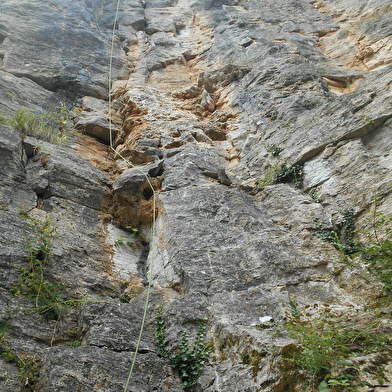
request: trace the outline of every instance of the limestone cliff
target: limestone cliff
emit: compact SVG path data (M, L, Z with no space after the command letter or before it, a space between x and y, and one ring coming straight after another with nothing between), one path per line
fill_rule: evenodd
M152 286L146 322L129 387L132 392L189 390L170 356L180 350L182 331L188 331L190 342L207 318L205 342L210 352L193 390L209 392L331 390L392 391L391 330L391 255L389 230L392 210L392 7L389 0L121 0L116 27L112 66L112 90L108 92L109 58L117 1L100 0L3 0L0 6L0 325L0 390L5 391L123 391L136 350L150 276ZM169 356L164 355L155 341L156 317L161 308ZM113 122L113 148L141 170L133 169L109 147L109 116ZM156 223L153 231L154 194ZM148 174L154 193L143 174Z

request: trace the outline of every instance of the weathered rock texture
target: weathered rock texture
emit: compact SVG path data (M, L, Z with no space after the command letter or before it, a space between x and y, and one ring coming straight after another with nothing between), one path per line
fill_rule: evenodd
M172 348L179 347L182 329L194 334L203 318L208 317L207 338L213 349L195 390L211 392L299 390L300 376L278 358L294 341L283 327L292 303L311 307L316 318L327 305L331 314L358 316L373 306L383 287L359 259L342 265L340 252L314 235L316 217L326 228L343 220L343 212L353 208L358 231L362 228L375 191L380 199L379 211L392 212L392 58L391 49L392 9L389 0L331 0L327 1L287 0L121 0L114 44L112 101L113 145L119 154L138 168L131 167L108 148L110 127L107 118L109 57L116 4L107 0L77 1L3 0L0 6L0 109L11 114L23 106L44 114L63 105L69 110L75 105L74 124L79 133L69 133L67 145L59 146L28 136L22 140L17 129L0 124L0 278L0 322L8 326L5 340L14 353L35 355L43 362L35 389L42 392L63 391L123 391L138 340L150 270L153 288L145 328L129 389L133 391L181 391L183 386L168 360L158 356L154 342L154 321L157 308L161 304ZM11 294L28 259L24 241L28 231L20 209L39 219L51 218L57 228L53 244L53 263L47 267L47 276L60 282L77 305L51 321L25 309L34 308L34 299ZM303 189L296 189L293 184L256 185L283 163L303 165ZM24 390L16 364L0 358L0 390L12 392ZM377 366L385 367L386 384L392 384L390 347L381 361L371 354L356 365L368 368L361 379L372 382ZM152 232L153 192L143 173L147 173L155 190L156 233ZM260 325L260 317L270 316L282 333L276 334L270 324ZM383 318L383 332L392 332L390 314ZM283 148L279 155L270 154L271 146ZM138 229L138 235L128 240L131 228Z

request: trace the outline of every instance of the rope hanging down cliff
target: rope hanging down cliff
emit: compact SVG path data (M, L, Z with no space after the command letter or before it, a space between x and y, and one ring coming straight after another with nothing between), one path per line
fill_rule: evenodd
M141 327L131 367L125 387L123 392L127 392L130 380L131 379L143 331L147 312L150 293L155 249L155 230L156 216L155 212L156 204L156 192L148 176L141 170L121 155L113 146L111 108L111 94L112 82L111 78L113 54L114 49L115 33L119 10L120 0L118 0L113 28L109 62L108 95L108 113L110 141L110 149L119 157L131 167L136 169L144 175L148 184L153 192L153 212L152 235L151 258L151 263L148 284L147 294L144 311Z

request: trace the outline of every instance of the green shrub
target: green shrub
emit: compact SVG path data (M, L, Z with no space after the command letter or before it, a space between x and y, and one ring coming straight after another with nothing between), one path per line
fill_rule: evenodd
M390 295L392 295L392 214L385 214L378 210L378 205L381 199L375 194L372 208L367 212L371 216L364 222L369 225L369 229L362 231L366 234L367 243L362 246L363 257L368 266L383 283L384 285L384 290Z
M325 228L321 225L320 221L316 218L315 219L316 228L314 230L315 234L321 239L326 242L330 243L337 249L341 251L346 255L352 255L359 252L361 250L359 246L355 240L356 235L355 230L354 213L354 209L349 209L343 213L344 217L342 223L333 225L333 228Z
M65 144L67 138L63 135L63 131L66 121L72 117L67 115L64 105L59 112L53 112L46 114L37 114L25 108L18 108L12 117L0 110L0 124L5 124L19 131L22 136L30 135L50 142L56 144Z
M29 236L25 238L26 248L28 253L27 260L27 265L16 268L19 272L19 280L17 285L12 291L14 295L23 295L31 297L34 302L34 310L47 319L58 319L66 307L74 306L81 301L75 300L68 300L68 294L61 282L48 275L48 267L52 260L52 240L55 234L56 230L51 219L47 217L44 221L28 216L26 212L22 210L21 215L25 220L27 228L29 229Z
M172 355L169 355L168 348L168 342L166 334L167 329L162 318L162 307L159 307L156 316L156 337L154 341L158 348L157 352L160 356L169 358L173 368L177 369L185 390L190 391L196 383L200 375L208 356L211 351L210 347L204 343L205 334L206 334L207 319L204 319L201 323L198 331L191 345L189 345L189 334L182 330L181 337L182 335L180 350L176 353Z
M17 354L7 346L6 346L2 355L4 359L8 362L13 363L18 367L19 371L18 377L21 381L24 386L25 390L31 391L35 391L35 384L38 379L41 367L41 362L39 358L35 356L31 356L27 354L20 356Z
M124 244L125 242L129 247L133 248L135 247L135 243L129 240L130 238L134 238L137 240L136 243L137 244L145 245L147 242L145 236L136 228L131 227L133 226L126 226L127 229L131 231L128 238L124 236L119 237L114 240L115 244L119 246Z
M263 179L259 179L256 185L261 188L265 186L270 185L284 183L293 183L296 189L302 188L303 184L303 168L300 164L296 164L289 166L285 164L278 166L279 165L271 166L270 169L266 173Z
M275 145L276 144L268 144L266 145L266 149L273 157L279 156L279 155L283 150L283 148Z
M167 328L166 328L164 320L162 318L163 307L159 305L158 310L156 316L156 331L154 343L158 346L157 352L158 354L163 357L167 357L169 356L168 349L168 340L166 334Z
M365 355L374 352L386 351L392 340L388 334L382 335L376 332L380 319L365 325L355 325L349 317L332 317L327 312L314 321L302 316L302 310L297 309L293 314L293 304L292 306L292 314L288 316L286 327L292 337L296 339L300 345L300 350L292 350L282 358L290 362L308 374L309 385L316 384L328 392L328 388L339 385L348 387L354 385L354 380L346 375L333 377L329 374L331 367L338 364L344 366L343 359L353 355Z
M293 183L296 190L302 188L303 184L303 167L298 164L288 166L285 164L281 165L274 165L269 168L266 172L263 178L257 180L256 185L261 188L265 186L276 184L285 183Z
M34 387L39 375L40 370L41 366L41 361L35 356L31 356L27 354L20 356L14 351L9 347L6 337L6 335L10 327L7 320L0 323L0 352L4 360L8 362L13 363L18 367L19 371L18 377L21 381L24 386L24 391L35 391Z
M320 203L317 187L311 187L313 188L309 189L308 193L313 200L314 202L319 203Z
M294 183L295 188L298 189L302 188L303 184L303 168L300 164L296 164L289 166L288 167L285 163L284 165L282 165L274 180L274 184L285 183Z
M385 214L378 210L379 197L375 196L372 208L366 213L371 216L365 220L369 228L361 231L366 235L367 243L360 244L356 241L356 237L354 217L354 210L350 209L344 212L344 216L343 221L339 224L334 224L332 228L324 228L316 217L315 221L316 227L314 230L316 235L324 241L331 243L334 247L348 256L360 255L369 268L371 272L375 274L384 285L384 290L390 295L392 295L392 214Z

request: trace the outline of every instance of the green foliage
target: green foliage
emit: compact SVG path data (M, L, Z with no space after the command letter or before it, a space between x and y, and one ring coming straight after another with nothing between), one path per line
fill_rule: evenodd
M319 392L329 392L329 390L327 382L324 379L319 385Z
M385 214L378 210L378 205L381 199L375 194L372 209L367 213L371 216L364 222L369 225L370 229L365 232L367 239L367 243L362 249L364 259L370 268L383 283L384 285L384 290L390 295L392 295L392 214Z
M297 164L289 166L287 166L284 164L280 169L274 181L275 184L284 183L294 183L295 188L298 189L302 188L303 184L303 169L301 165Z
M76 347L80 347L81 345L81 344L80 340L74 340L74 341L66 343L67 346Z
M241 361L245 364L250 364L251 362L250 357L248 351L244 351L241 355Z
M355 377L349 374L344 374L336 377L332 377L329 373L327 375L323 381L322 380L318 387L319 391L320 392L329 392L333 390L334 391L338 390L339 391L345 390L352 391L357 391L356 389L350 386L351 382L355 380Z
M368 122L368 123L373 125L374 123L374 121L371 116L367 115L365 115L365 118L364 116L366 122Z
M266 150L273 156L275 157L279 155L283 150L283 148L275 145L276 144L267 144L266 146Z
M316 229L314 230L317 236L324 241L330 243L337 249L341 251L346 255L351 255L356 253L360 251L359 247L355 241L355 234L354 211L353 209L349 209L343 213L343 220L340 224L336 224L333 228L324 228L321 224L319 220L315 218Z
M308 193L313 200L314 202L319 203L320 203L319 197L318 194L317 187L312 187L308 192Z
M44 118L49 121L53 122L57 125L60 130L63 130L66 126L67 121L73 119L73 116L69 115L67 110L64 104L62 104L60 110L55 112L49 112L48 114L44 115ZM78 112L78 110L75 110L74 112L75 116Z
M29 135L57 144L65 144L67 138L63 134L63 130L67 120L71 119L72 117L68 115L64 105L63 105L59 111L46 114L37 114L28 109L18 108L13 116L6 114L2 111L0 111L0 123L7 125L21 132L22 136Z
M347 76L346 83L346 88L347 88L350 93L351 91L351 79L348 77Z
M1 346L6 344L6 335L9 329L9 324L7 320L2 320L4 321L0 322L0 348Z
M133 226L126 226L127 229L130 230L130 234L128 238L124 236L121 236L115 239L115 244L119 246L123 245L125 243L130 247L134 247L135 245L132 241L128 240L131 238L135 238L139 243L139 240L141 244L145 244L146 243L146 239L144 235L136 228L131 227Z
M295 188L298 189L302 188L303 184L303 170L302 165L296 164L289 166L285 164L279 166L272 166L266 174L263 179L257 180L257 186L261 188L265 186L270 185L284 183L294 183Z
M299 322L290 322L287 324L287 328L291 333L291 337L298 339L299 342L303 347L300 352L293 352L292 355L283 359L294 362L300 368L309 372L312 376L321 374L329 369L329 364L333 357L333 350L331 346L331 336L327 336L326 334L321 334L316 329L312 329L305 325L303 325Z
M186 391L190 391L196 383L200 375L211 349L208 345L204 343L205 334L206 334L207 319L204 319L201 323L198 331L191 345L189 343L189 334L183 330L182 333L180 351L172 355L169 355L168 348L168 342L166 334L167 329L162 318L162 307L159 307L156 316L156 338L154 342L158 347L157 353L163 357L168 357L172 363L172 367L178 370L180 378Z
M25 389L33 391L35 390L34 386L39 376L40 370L42 364L38 357L25 354L22 356L20 356L14 352L11 348L6 345L6 346L2 348L2 355L4 359L8 362L13 363L18 367L19 371L18 377L21 381L25 388Z
M341 386L345 387L349 387L350 385L350 380L354 380L354 376L347 374L342 375L335 378L328 374L325 378L324 382L325 381L327 381L329 386L336 387Z
M34 302L34 308L39 314L48 319L56 319L60 317L64 308L75 305L77 301L67 300L67 293L62 284L54 279L49 279L47 271L47 266L52 262L52 240L56 230L51 219L47 217L44 221L28 216L26 212L22 210L21 215L25 220L30 233L30 235L25 239L26 249L28 253L27 260L27 265L22 267L17 267L19 274L19 279L18 284L13 290L13 295L25 295L33 298Z
M385 214L378 210L378 205L381 199L375 194L373 204L371 209L367 212L370 216L365 221L369 229L361 231L366 235L367 244L359 244L355 241L356 236L354 220L354 210L350 209L344 212L344 218L342 223L331 228L324 228L317 218L315 220L316 227L315 232L318 237L324 241L331 243L335 248L341 251L347 256L351 256L355 254L360 254L369 268L380 280L384 285L384 289L388 295L392 295L392 214Z
M290 304L291 312L292 316L297 319L298 318L300 317L300 313L298 309L297 303L295 301L291 300L290 299Z
M331 367L338 363L345 366L341 359L353 355L365 355L374 352L378 352L386 350L392 341L389 335L381 335L375 332L380 320L364 325L356 325L348 318L341 317L338 319L326 313L312 321L303 316L300 310L291 303L292 314L288 318L286 326L292 337L298 340L301 349L290 351L283 359L293 363L299 368L308 373L309 384L320 383L318 391L329 391L329 387L341 386L350 389L353 384L353 377L347 374L333 377L328 373Z
M166 328L164 320L162 318L163 307L159 305L156 315L156 331L154 343L158 346L157 352L158 354L163 357L167 357L169 356L168 349L168 340L166 334L167 328Z
M24 385L25 390L29 390L34 391L34 387L39 375L41 364L40 360L35 356L31 356L26 354L21 357L14 351L9 347L6 337L6 335L10 327L7 320L0 323L0 352L5 361L13 363L18 367L19 371L18 377Z
M262 179L258 179L256 183L256 185L260 188L262 188L266 186L275 184L275 179L278 174L280 170L280 166L276 165L272 165L264 174L264 176Z
M294 118L290 118L292 119L289 119L287 123L285 124L288 128L289 127L294 123L296 119Z
M170 359L173 367L179 369L179 374L185 390L190 390L196 383L205 364L207 357L211 349L204 344L204 339L206 331L206 325L207 321L205 318L201 324L198 332L190 347L189 344L189 335L184 330L182 333L181 348L179 352L171 356Z

